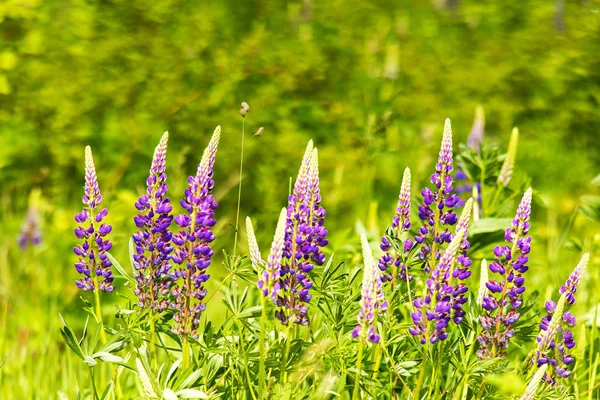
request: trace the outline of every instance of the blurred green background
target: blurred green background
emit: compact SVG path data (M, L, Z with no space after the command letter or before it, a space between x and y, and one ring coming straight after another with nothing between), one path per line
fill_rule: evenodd
M534 237L540 249L533 262L537 271L533 280L546 291L553 291L575 264L580 252L559 247L594 249L598 240L596 185L589 184L600 171L600 6L597 1L469 1L459 0L407 1L309 0L287 1L149 1L133 0L83 1L5 0L0 5L0 249L1 357L10 355L0 372L2 398L33 398L65 389L71 364L64 359L56 325L58 311L75 319L81 304L75 286L73 216L81 206L84 146L91 144L110 222L114 224L114 254L126 261L128 236L133 232L134 201L143 190L153 151L163 131L170 131L168 163L170 195L177 204L216 124L224 129L215 167L216 191L219 203L216 247L231 250L235 215L242 120L238 111L243 100L252 108L245 121L247 139L262 125L265 133L246 142L241 216L252 216L262 249L267 250L279 209L285 204L290 177L296 174L305 144L311 137L319 149L322 190L333 252L357 241L354 225L360 219L374 235L383 231L393 211L404 166L412 168L415 194L433 170L445 117L452 119L456 151L469 134L477 104L484 106L486 118L485 139L505 149L513 125L521 131L517 162L519 183L528 177L542 201L534 211ZM42 219L42 245L22 252L16 243L29 203L37 207ZM590 282L598 282L598 272L592 267ZM590 295L585 304L599 303L597 295ZM224 275L216 261L212 276ZM48 372L36 359L54 367ZM32 380L39 379L37 389L30 389ZM6 387L21 381L22 389ZM580 207L582 194L590 203ZM42 194L30 196L37 187Z

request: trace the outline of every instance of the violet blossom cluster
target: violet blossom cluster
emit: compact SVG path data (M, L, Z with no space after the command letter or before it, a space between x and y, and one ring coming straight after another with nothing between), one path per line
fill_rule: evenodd
M526 289L524 275L528 269L527 263L530 250L531 238L528 234L530 226L532 191L530 187L525 193L521 201L511 227L505 231L505 240L508 245L494 247L494 252L496 259L488 264L490 272L500 276L496 279L491 279L486 283L487 293L483 300L482 306L485 311L480 320L483 330L478 339L480 346L477 354L482 358L502 356L515 332L512 326L520 317L519 309L523 302L522 295Z
M19 238L18 239L18 243L21 249L25 250L28 245L36 246L41 243L41 233L39 219L39 215L35 207L32 206L28 209L26 218L22 226Z
M426 287L424 295L415 299L413 302L415 309L411 314L414 326L408 329L412 335L420 337L421 344L425 344L428 341L433 344L439 341L443 341L448 337L447 328L452 318L453 308L455 301L455 290L451 280L453 266L456 260L457 254L466 235L465 230L459 230L453 238L451 242L442 255L439 261L426 282Z
M467 146L479 152L481 143L483 142L484 131L485 127L485 116L483 107L479 106L476 109L476 113L472 128L467 140ZM456 192L459 196L465 194L470 197L473 192L473 186L468 177L465 173L462 168L458 167L455 177L457 181ZM477 181L476 186L478 195L477 202L481 204L481 183ZM461 198L458 204L459 207L464 205L465 201Z
M415 242L419 245L418 258L422 260L425 271L429 273L439 258L441 251L438 247L445 242L449 244L453 237L448 227L457 224L457 217L454 211L459 199L453 192L453 179L451 174L453 170L452 147L452 133L450 120L446 118L441 147L435 173L431 175L430 180L435 186L435 193L429 188L424 188L421 192L423 199L423 204L419 206L418 213L420 219L424 222L415 238Z
M458 222L456 232L465 232L459 247L455 267L452 272L452 279L456 280L453 285L452 298L451 302L452 308L452 321L458 325L462 320L465 314L463 307L467 300L468 286L463 282L472 275L471 269L472 261L467 253L470 247L470 243L467 239L468 233L469 223L472 211L474 205L473 198L469 198L464 207Z
M396 248L395 244L398 240L402 240L402 235L410 230L411 226L410 216L411 176L410 169L407 167L404 172L396 212L393 218L390 232L382 237L380 247L383 253L378 263L378 267L383 273L380 279L384 282L392 281L393 286L397 276L402 280L412 280L412 278L408 273L408 267L403 261L402 255L409 252L414 247L414 242L412 238L406 238L401 243L402 249Z
M321 266L326 259L322 249L328 242L326 238L327 231L324 225L325 211L321 204L318 171L318 153L311 140L306 149L297 179L292 193L289 197L286 212L285 232L282 257L277 264L277 256L272 253L280 249L272 249L267 268L268 278L263 278L259 284L263 290L272 291L270 295L274 300L274 304L277 308L275 315L283 325L288 325L290 321L305 326L308 322L307 316L308 304L312 297L310 290L313 284L309 275L315 266Z
M106 238L112 229L111 225L102 222L108 214L107 208L101 208L102 197L99 188L91 149L88 145L85 149L85 183L82 201L85 206L82 211L75 216L75 221L79 224L74 233L82 242L73 249L78 258L78 262L74 264L77 272L83 276L76 282L77 287L85 291L99 289L105 292L111 292L115 289L112 283L114 279L111 268L112 264L105 253L112 248L112 243Z
M185 197L180 202L185 211L174 218L175 223L182 229L171 237L174 249L171 259L177 266L172 274L176 284L170 289L174 300L171 306L175 311L174 318L176 325L173 329L175 333L183 336L196 338L201 314L204 310L206 305L203 301L207 293L204 283L210 278L206 272L214 253L210 245L215 238L212 229L216 222L214 215L217 203L211 192L214 186L213 173L213 168L221 131L220 125L215 130L199 164L196 175L188 178L188 187L185 191Z
M575 302L575 292L589 261L589 254L586 253L560 290L561 297L557 303L551 300L547 301L545 305L547 313L542 319L540 326L541 330L537 338L538 345L535 354L535 362L538 368L546 364L550 367L542 379L546 382L553 385L557 383L557 378L568 378L572 372L568 367L575 361L570 352L576 344L571 329L576 323L576 318L568 310Z
M168 299L171 283L169 258L173 248L171 244L172 235L170 228L173 218L170 214L172 210L170 199L166 196L167 190L166 159L168 132L165 132L155 150L149 176L146 182L147 186L146 193L140 196L135 206L140 213L133 219L138 230L132 236L134 247L133 262L137 287L133 290L138 297L138 304L140 308L149 308L154 311L163 312L168 306Z
M380 339L380 335L376 332L376 316L378 312L386 312L388 304L384 296L382 288L382 280L376 263L373 257L369 243L364 233L361 237L361 241L364 263L364 270L361 293L360 308L358 315L358 324L352 332L352 336L356 339L364 340L365 339L373 343L378 343Z

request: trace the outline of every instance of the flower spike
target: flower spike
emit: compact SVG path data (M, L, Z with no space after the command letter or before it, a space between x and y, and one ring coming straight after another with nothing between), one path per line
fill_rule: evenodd
M79 260L75 265L77 272L83 275L76 283L77 287L85 291L93 291L99 289L106 292L112 292L115 288L111 285L114 279L111 268L112 264L105 253L112 248L112 244L106 237L112 230L112 226L102 222L109 212L106 208L100 209L102 198L99 188L91 149L88 145L85 149L85 180L84 193L82 200L85 206L81 212L74 217L79 226L74 230L77 238L84 241L73 249Z

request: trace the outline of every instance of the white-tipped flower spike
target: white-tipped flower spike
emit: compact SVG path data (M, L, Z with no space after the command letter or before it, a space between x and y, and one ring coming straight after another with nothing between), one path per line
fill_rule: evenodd
M464 231L464 238L465 240L468 234L468 229L471 216L473 207L473 198L469 198L464 207L458 222L456 230L459 231Z
M197 176L198 179L202 180L201 184L207 179L210 174L212 177L212 170L214 163L216 153L220 138L221 132L221 127L217 126L213 133L210 141L208 145L205 149L200 163L198 167Z
M282 208L278 221L276 230L272 244L270 253L267 260L266 268L263 272L262 278L258 282L258 287L261 289L264 296L270 296L275 298L277 290L279 289L277 281L279 277L279 272L283 255L285 238L285 232L287 217L287 208Z
M486 259L482 259L481 264L480 284L476 303L480 306L483 304L483 301L487 293L487 289L486 284L489 279L488 268Z
M381 282L378 268L373 257L369 242L363 233L361 237L362 252L365 265L362 286L360 304L360 310L358 316L358 324L352 332L353 337L360 340L367 339L373 343L377 343L380 339L379 333L377 335L375 324L375 316L379 309L387 309L387 304L383 297L383 293L381 289Z
M520 400L533 400L536 392L543 378L547 368L547 365L543 365L542 367L538 369L527 386L525 391Z
M569 277L565 283L565 285L561 286L560 290L561 296L563 293L566 297L567 302L572 306L575 302L575 292L577 291L577 287L586 269L589 262L589 253L585 253L582 257L580 261Z
M246 230L251 261L253 266L257 270L262 265L263 261L261 255L256 238L252 223L250 217L246 217Z
M442 143L439 155L438 164L435 169L445 170L448 174L452 169L452 135L451 122L449 118L446 118L443 133Z
M391 228L399 230L406 231L410 229L410 210L411 188L411 171L407 166L404 171L396 212L396 215L393 220Z
M477 149L483 140L484 131L485 127L485 115L483 107L479 104L476 109L476 113L475 118L473 122L472 129L467 141L468 146Z
M515 127L512 131L509 144L508 151L497 180L497 185L500 187L507 187L511 179L516 159L517 150L518 146L519 130Z

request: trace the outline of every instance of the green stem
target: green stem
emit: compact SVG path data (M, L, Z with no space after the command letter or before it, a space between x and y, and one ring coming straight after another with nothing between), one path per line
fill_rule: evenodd
M287 363L289 355L292 339L292 322L289 320L286 332L286 345L284 355L282 360L280 378L281 381L284 385L287 381Z
M152 310L150 308L149 317L150 331L149 350L151 362L152 369L156 370L157 364L155 348L155 335L156 337L155 327L154 314Z
M94 397L95 399L99 399L98 392L97 394L97 389L95 383L93 368L91 367L89 367L90 375L90 377L92 385Z
M100 299L98 283L97 277L95 276L93 277L94 291L93 289L94 298L94 312L97 324L101 325L100 335L102 344L106 344L107 338L105 333L102 315Z
M420 371L415 390L413 393L413 399L419 399L422 384L425 373L425 365L427 360L429 348L429 339L428 341L429 333L429 328L430 324L428 324L425 336L427 340L425 344L423 359L420 366Z
M244 340L242 334L242 328L238 321L237 325L239 333L239 338L240 348L242 356L244 368L245 373L248 385L248 390L249 388L253 400L257 400L257 399L252 388L252 380L249 373L248 365L248 361L246 355L244 344Z
M184 370L190 367L190 344L186 335L183 336L182 351L182 365Z
M242 189L242 176L243 170L244 150L245 128L245 119L243 116L242 121L242 127L241 148L240 163L238 192L237 207L236 218L235 231L234 244L233 255L236 256L237 247L237 243L239 227L239 219L241 199Z
M266 324L266 300L265 296L261 296L262 310L260 322L259 362L259 399L263 400L263 393L265 382L265 346Z
M361 375L363 351L364 344L362 339L360 339L359 344L357 364L357 369L356 373L355 382L352 398L352 400L358 400L359 398L360 379Z

